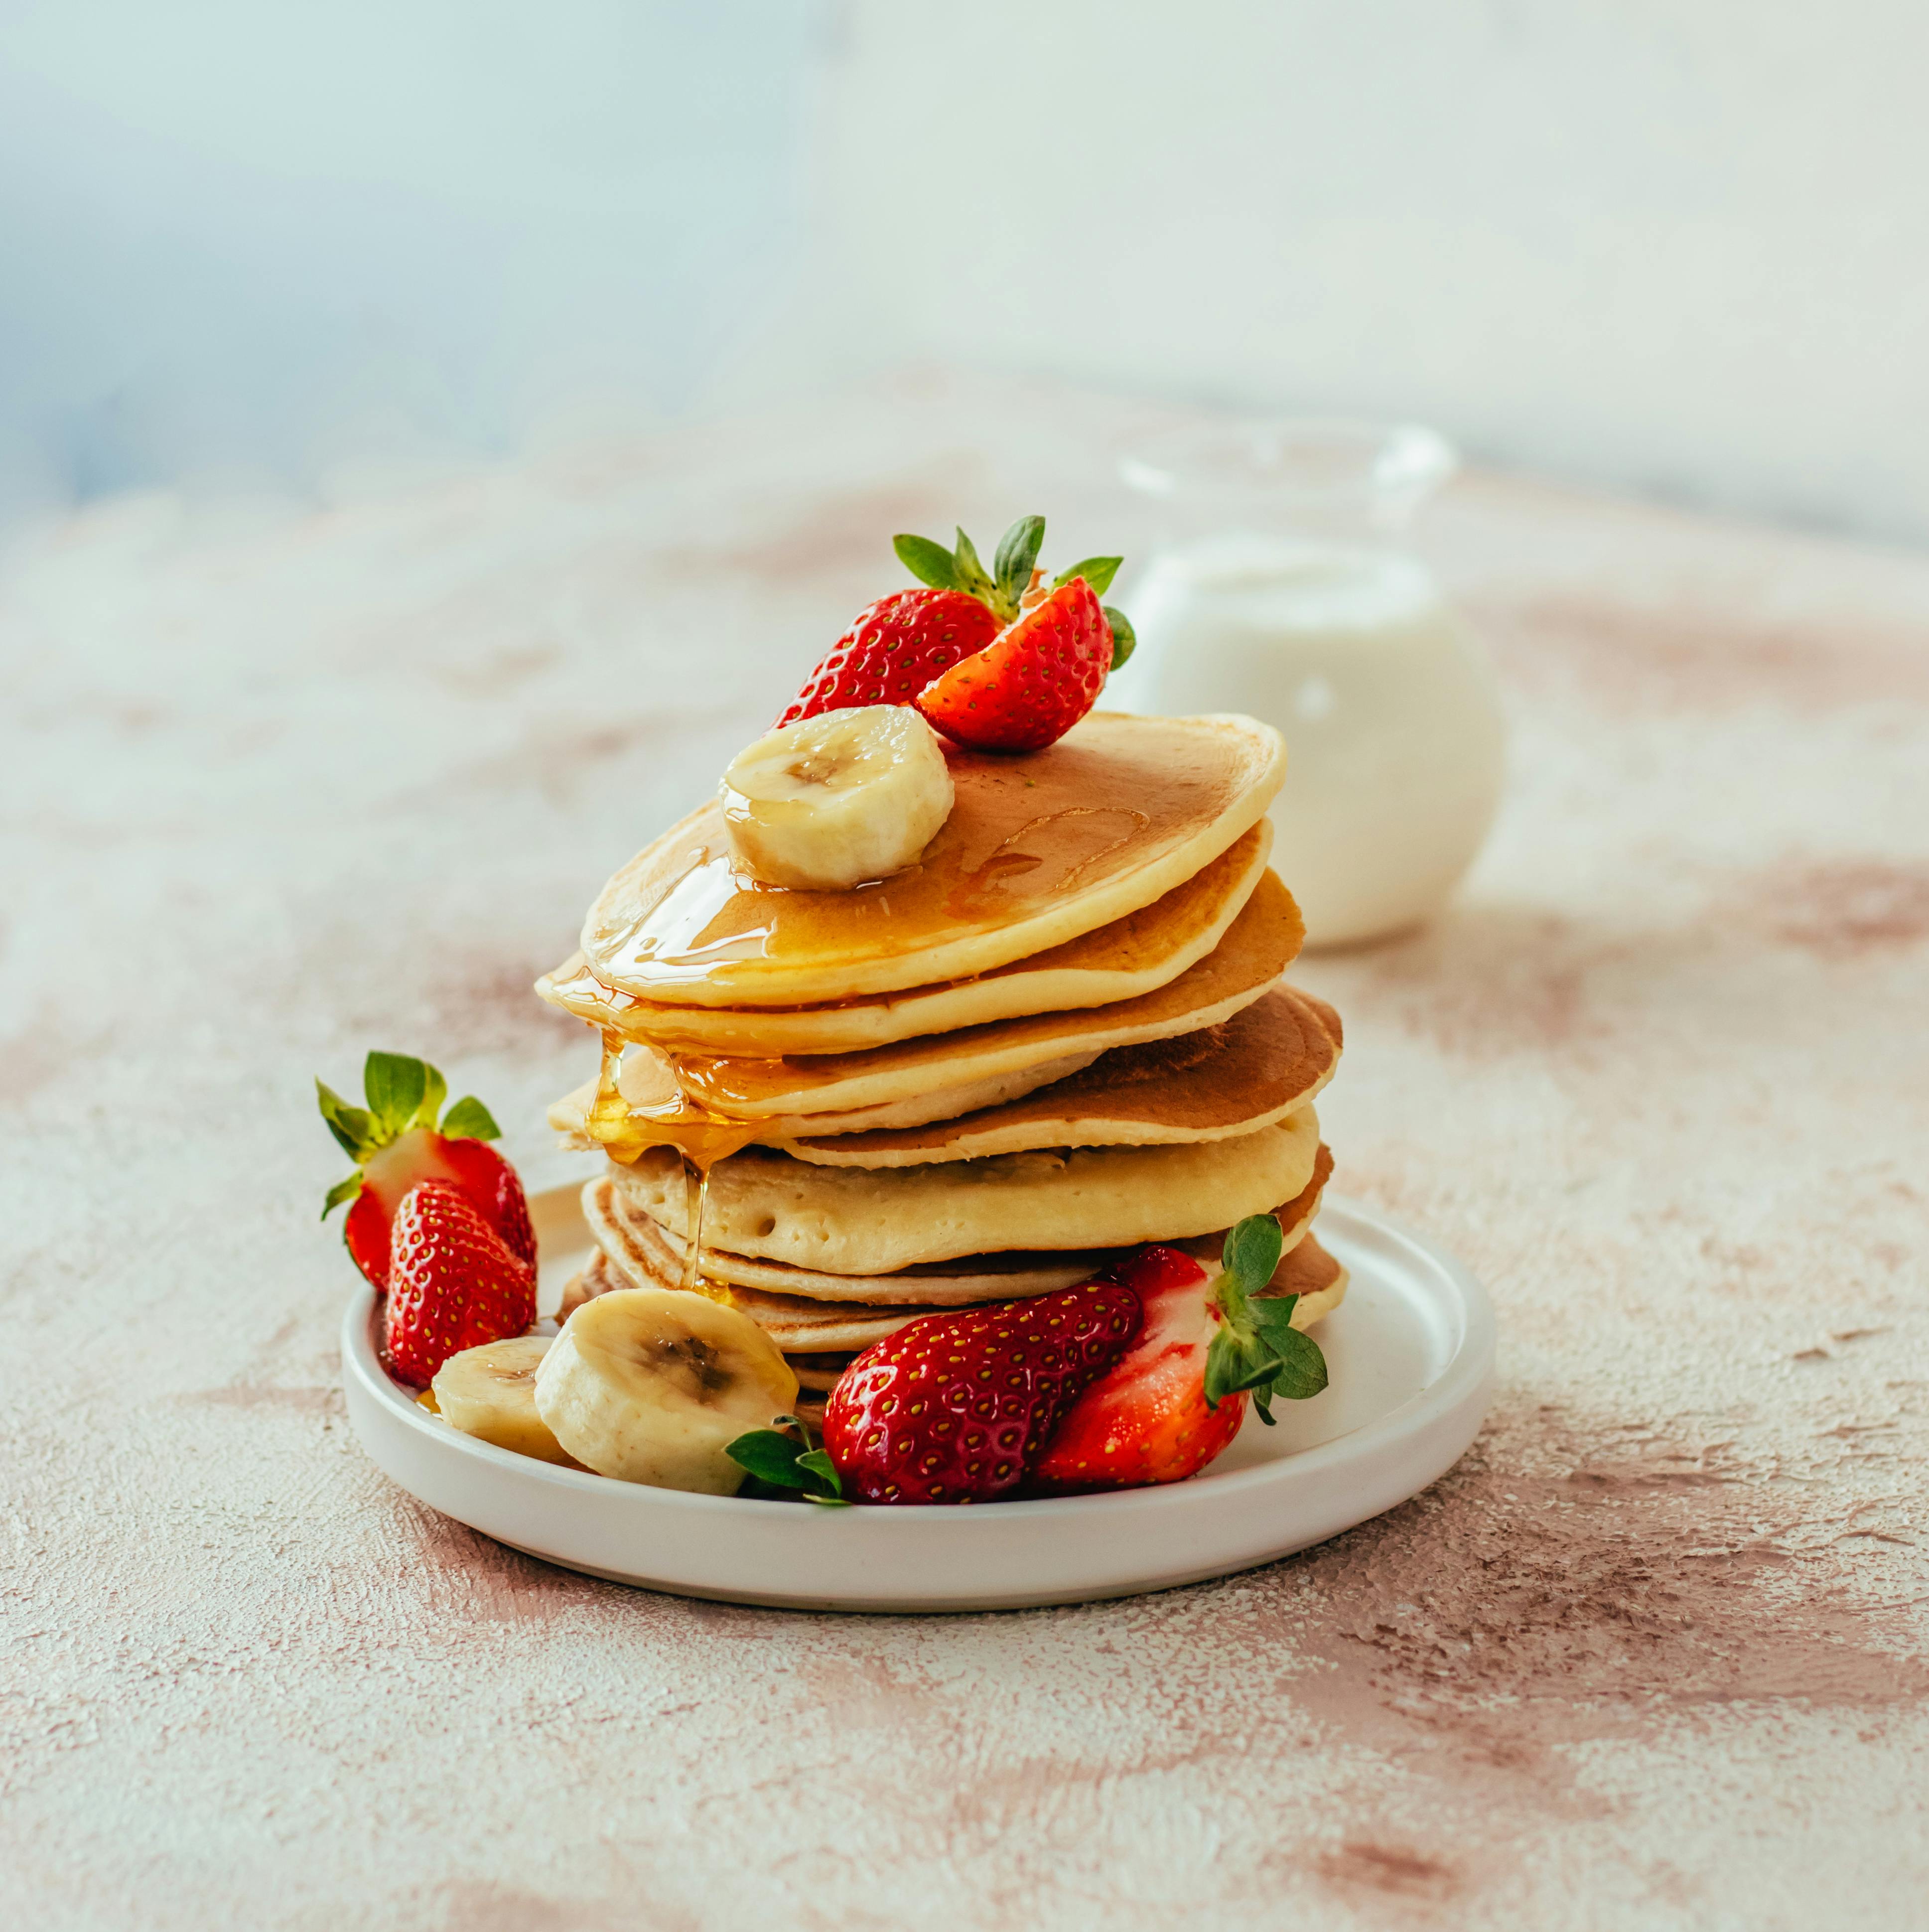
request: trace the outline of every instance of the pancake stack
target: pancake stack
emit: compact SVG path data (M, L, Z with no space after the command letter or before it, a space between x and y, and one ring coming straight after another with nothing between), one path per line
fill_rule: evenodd
M1334 1010L1282 980L1304 938L1298 908L1268 862L1283 752L1276 733L1243 716L1154 719L1094 712L1048 749L1016 758L950 752L956 802L950 818L910 871L843 892L761 886L734 868L719 807L702 806L616 874L594 904L577 954L537 984L541 996L598 1029L604 1044L601 1072L550 1112L568 1143L610 1154L584 1201L600 1251L569 1298L628 1286L679 1286L701 1211L700 1285L743 1309L790 1358L806 1390L826 1390L854 1354L934 1310L1034 1295L1084 1280L1144 1244L1165 1242L1215 1261L1226 1229L1249 1214L1276 1212L1286 1243L1274 1292L1300 1294L1294 1324L1308 1326L1340 1301L1346 1276L1311 1231L1330 1164L1312 1102L1337 1067L1342 1030ZM710 1166L701 1210L686 1154Z

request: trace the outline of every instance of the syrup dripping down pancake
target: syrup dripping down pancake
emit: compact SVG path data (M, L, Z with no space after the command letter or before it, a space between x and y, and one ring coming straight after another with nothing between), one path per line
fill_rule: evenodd
M1203 869L1150 904L1062 945L968 980L793 1009L670 1006L620 992L596 979L580 952L536 984L539 996L592 1025L668 1052L752 1059L860 1052L911 1038L1036 1015L1105 1006L1157 990L1215 949L1258 884L1271 847L1272 825L1263 818ZM1303 926L1293 907L1290 959L1303 940Z
M623 1055L651 1091L669 1082L710 1112L733 1120L759 1123L759 1141L774 1144L807 1136L909 1126L976 1111L1030 1092L1116 1048L1196 1032L1226 1019L1258 999L1277 978L1297 941L1297 914L1276 876L1268 872L1217 947L1162 988L1110 1006L1003 1022L857 1053L770 1060L680 1058L673 1077L653 1048L632 1046ZM559 1132L579 1136L594 1095L593 1084L557 1102L548 1117Z

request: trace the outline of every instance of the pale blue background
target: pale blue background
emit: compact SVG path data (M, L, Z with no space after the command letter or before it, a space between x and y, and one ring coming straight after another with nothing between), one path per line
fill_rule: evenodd
M190 476L205 484L304 483L340 453L508 449L548 411L648 415L687 407L766 314L796 247L800 103L818 10L784 0L557 0L509 7L472 0L344 0L303 8L200 0L0 0L0 503L75 496Z
M1591 483L1918 542L1929 540L1928 8L1908 0L0 0L0 526L27 512L130 486L328 496L387 474L821 390L910 364L954 363L1256 408L1419 416L1484 458Z

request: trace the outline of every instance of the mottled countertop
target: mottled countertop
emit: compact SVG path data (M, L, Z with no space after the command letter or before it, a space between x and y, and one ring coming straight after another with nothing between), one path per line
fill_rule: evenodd
M490 1102L534 1180L560 1178L541 1108L586 1071L586 1037L530 997L604 876L708 782L856 608L892 581L885 533L1050 511L1058 554L1144 546L1142 513L1109 483L1109 452L1145 412L1091 398L932 377L750 424L568 452L304 513L188 512L167 496L112 501L19 545L1 566L4 892L0 907L0 1258L15 1370L4 1413L0 1916L36 1929L843 1928L1913 1928L1929 1899L1929 1553L1922 1476L1929 1428L1929 560L1474 475L1432 514L1427 547L1496 649L1514 721L1511 788L1494 841L1452 914L1418 938L1299 969L1348 1018L1348 1060L1322 1111L1342 1189L1430 1233L1486 1278L1502 1319L1499 1398L1474 1452L1414 1502L1317 1550L1226 1582L1106 1606L946 1619L811 1616L668 1599L548 1569L434 1516L374 1472L343 1418L334 1334L350 1272L316 1213L341 1163L313 1112L310 1076L349 1085L371 1044L424 1052Z

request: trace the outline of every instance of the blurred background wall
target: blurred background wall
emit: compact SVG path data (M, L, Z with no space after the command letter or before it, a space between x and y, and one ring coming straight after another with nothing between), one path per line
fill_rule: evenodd
M1929 536L1928 10L1890 0L0 0L0 521L128 487L329 493L365 478L826 388L909 362L944 361L1247 406L1422 416L1484 458L1599 483L1916 542Z

